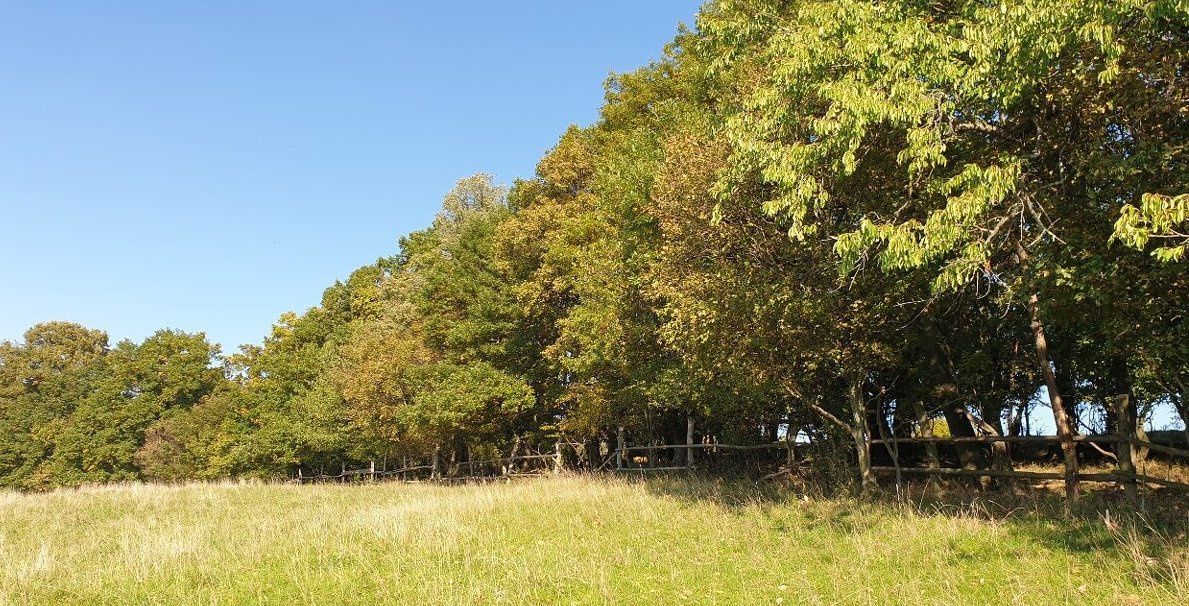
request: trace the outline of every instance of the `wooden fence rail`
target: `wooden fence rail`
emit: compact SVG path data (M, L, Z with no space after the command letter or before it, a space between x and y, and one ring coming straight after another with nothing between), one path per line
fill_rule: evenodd
M1156 484L1189 492L1189 485L1174 480L1136 473L1132 460L1132 449L1143 448L1171 456L1189 458L1189 451L1142 440L1134 434L1134 424L1124 419L1119 432L1106 435L1071 435L1033 436L987 435L963 437L908 437L876 438L868 436L866 440L868 447L878 444L894 447L901 444L981 444L992 445L997 443L1046 444L1078 443L1115 445L1120 469L1115 473L1094 473L1076 472L1072 477L1073 482L1087 481L1119 483L1133 499L1138 483ZM655 452L669 449L691 453L695 450L725 450L793 449L794 442L787 440L773 443L749 445L737 445L714 443L659 444L631 446L626 444L621 431L617 453L617 472L643 472L685 470L695 467L689 461L683 466L626 466L632 452ZM875 473L928 475L958 477L984 477L1029 480L1057 480L1070 481L1072 476L1063 472L1020 471L1009 469L967 469L945 468L938 465L926 468L895 466L873 466L869 469ZM895 460L899 453L889 452Z
M513 476L538 475L503 471L517 461L544 460L557 460L558 453L533 455L520 455L495 459L464 461L457 464L461 467L466 467L471 470L471 474L466 476L457 476L433 478L448 481ZM344 481L350 478L365 478L374 479L398 476L405 480L407 474L417 472L434 471L435 465L418 465L389 470L375 470L374 463L367 468L353 469L343 469L339 474L325 474L305 475L299 467L297 477L291 480L297 483L336 481ZM493 475L474 475L474 468L483 465L501 466L501 473Z
M625 445L615 451L621 462L614 470L622 472L659 472L697 469L693 464L677 466L624 466L630 452L645 452L669 449L687 449L736 451L786 449L796 446L793 441L745 445L715 443L663 444L640 446ZM870 469L875 473L888 474L933 475L947 477L985 477L1028 480L1064 480L1065 473L992 469L964 469L937 467L929 468L885 466L874 466ZM518 461L557 460L559 455L555 453L516 456L463 462L458 465L472 469L472 475L434 478L441 481L460 481L509 477L540 476L541 472L511 472L512 465ZM1025 443L1060 443L1060 436L974 436L975 437L939 438L910 437L893 439L870 439L871 444L912 443L943 444L992 444L998 442ZM312 482L342 481L352 478L364 478L375 479L399 477L408 481L407 474L432 470L434 465L416 465L392 469L377 470L373 467L354 469L344 469L338 474L303 475L300 470L295 482ZM1118 472L1114 473L1077 473L1078 481L1113 482L1123 484L1136 482L1149 483L1189 491L1189 484L1143 474ZM1125 442L1172 456L1189 458L1189 451L1135 439L1127 440L1111 435L1074 436L1074 442L1102 443L1107 444ZM489 464L502 470L493 475L473 475L474 467ZM561 443L573 447L573 443Z
M1132 456L1133 449L1140 448L1174 457L1189 459L1189 450L1149 442L1138 437L1125 398L1117 402L1118 432L1108 435L1076 435L1033 436L991 435L952 437L874 437L867 434L863 442L868 450L873 445L886 445L896 466L870 466L870 457L860 457L860 466L867 465L860 473L896 474L898 483L901 474L959 477L983 477L1028 480L1063 480L1067 487L1067 495L1076 494L1076 486L1079 481L1117 482L1131 499L1135 499L1139 483L1155 484L1189 492L1189 484L1136 472ZM928 468L900 466L897 446L901 444L979 444L992 445L999 443L1076 445L1084 442L1105 453L1097 444L1113 444L1118 467L1117 473L1086 473L1067 468L1065 472L1020 471L998 468L989 469L951 468L941 467L934 447ZM405 481L421 481L408 478L411 473L431 471L433 480L450 481L485 480L516 477L561 471L564 465L562 447L566 446L577 452L585 444L558 440L552 453L528 454L476 461L454 462L455 469L467 469L470 473L465 476L440 477L437 473L439 465L414 465L392 470L376 470L373 462L365 469L343 469L341 473L304 476L299 468L297 482L344 481L350 478L399 478ZM694 443L693 420L687 422L686 444L627 445L624 427L619 428L616 447L609 452L614 455L614 470L618 472L658 472L696 469L694 452L747 451L785 449L791 462L797 442L787 437L782 441L759 444L726 444L715 442ZM546 466L534 472L517 469L517 462L550 461ZM685 463L657 466L656 451L671 451L675 454L668 463ZM640 457L630 455L639 452L649 452L645 465L639 464ZM496 472L476 476L475 469L485 467ZM605 459L599 469L605 468L609 461ZM628 465L635 458L637 465Z
M998 442L1017 443L1060 443L1063 439L1059 436L1002 436L988 435L986 436L960 437L914 437L880 438L868 440L872 444L938 443L979 443L990 444ZM1117 435L1075 435L1070 437L1070 441L1081 443L1117 443L1123 440Z
M1136 438L1132 441L1135 446L1146 448L1152 451L1183 458L1189 459L1189 450L1181 449L1158 444Z
M1079 481L1117 482L1131 501L1136 501L1139 482L1157 484L1189 492L1189 485L1169 479L1155 477L1136 472L1133 456L1135 449L1141 448L1175 457L1189 458L1189 450L1151 443L1140 438L1136 430L1136 420L1129 394L1121 394L1113 400L1117 423L1115 433L1108 435L1078 435L1066 429L1054 436L1014 436L988 435L968 437L897 437L872 439L868 436L863 443L868 450L874 444L886 444L896 466L868 467L872 473L895 473L899 484L901 474L922 474L934 476L983 477L1018 479L1040 479L1063 480L1065 485L1067 512L1077 497ZM935 444L955 444L1038 443L1061 444L1065 459L1064 473L1015 471L1010 469L941 468L935 447L930 453L930 464L928 468L899 466L897 445L914 443ZM1117 474L1079 473L1075 448L1077 443L1086 443L1117 460ZM1096 445L1114 444L1114 453L1109 453ZM1002 457L1005 453L997 451L991 456ZM860 467L864 460L860 456Z
M909 467L873 466L871 471L886 473L899 473L968 477L989 477L1040 480L1061 480L1065 478L1065 474L1061 472L1043 472L985 469L927 468ZM1117 482L1128 479L1119 474L1103 473L1078 473L1079 479L1089 481Z
M705 449L743 450L780 449L787 449L789 446L787 442L770 443L751 445L737 445L714 443L672 444L666 444L639 446L626 446L621 450L624 452L631 452L670 449Z

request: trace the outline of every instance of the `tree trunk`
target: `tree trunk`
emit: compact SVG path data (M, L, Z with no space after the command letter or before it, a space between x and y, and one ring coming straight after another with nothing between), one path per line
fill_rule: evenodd
M889 440L892 436L892 430L887 421L887 416L882 407L883 403L882 398L876 398L876 405L868 408L866 416L868 424L867 435L877 437L884 440ZM894 445L885 442L885 448L876 448L870 453L872 465L887 466L899 466L897 455L893 453Z
M1136 432L1137 407L1131 384L1126 358L1121 355L1114 355L1110 361L1108 390L1113 396L1105 406L1107 413L1106 419L1107 425L1105 434L1118 434L1125 429L1119 423L1126 425L1131 428L1125 432L1134 439ZM1119 418L1121 412L1125 413L1129 420ZM1130 460L1134 461L1136 457L1132 456Z
M617 436L616 463L616 468L619 470L623 469L624 465L625 451L626 446L625 439L625 429L622 425L618 427Z
M1136 409L1135 423L1135 437L1140 442L1151 442L1143 426L1143 418L1145 415L1139 415L1139 403L1135 398L1131 398ZM1137 443L1132 455L1135 462L1143 462L1147 460L1150 450L1147 446L1141 443Z
M1009 435L1013 436L1026 435L1026 430L1025 423L1028 413L1027 409L1028 405L1027 401L1022 401L1013 413L1008 429Z
M787 450L786 464L790 474L793 473L796 462L796 450L795 452L796 439L800 432L800 427L793 425L791 418L787 426L785 439Z
M917 400L914 404L914 409L916 416L917 432L920 437L929 438L933 438L933 431L932 422L925 410L923 403ZM932 441L925 444L929 469L936 469L940 468L940 460L938 452L937 444ZM930 482L934 481L935 475L928 475Z
M1057 390L1061 397L1061 402L1067 418L1069 419L1071 428L1075 435L1079 433L1079 426L1078 405L1081 400L1081 396L1076 387L1073 374L1069 372L1064 372L1059 376L1055 375L1057 386Z
M519 467L516 458L519 454L522 446L522 440L520 434L516 433L514 438L505 470L505 474L510 474L517 473Z
M1174 405L1181 419L1184 428L1183 432L1185 444L1189 448L1189 401L1186 400L1186 395L1183 390L1179 397L1174 398Z
M779 425L777 421L776 423L768 423L764 425L764 438L766 442L773 443L777 441L777 437Z
M895 397L897 404L892 413L892 421L891 428L895 437L900 438L908 438L912 436L916 427L916 407L905 404L909 398L905 397Z
M1169 395L1176 410L1181 419L1184 428L1183 433L1185 444L1189 448L1189 398L1189 390L1181 379L1173 377L1178 389L1175 393L1170 393L1174 391L1169 389Z
M589 471L594 471L599 467L599 463L601 459L600 454L600 438L588 438L583 440L583 447L585 463L585 468Z
M975 431L967 415L967 410L965 405L961 403L949 403L942 408L951 437L975 437ZM984 454L983 449L979 444L969 443L956 443L954 446L962 469L971 470L977 470L985 468Z
M945 402L942 409L951 437L975 437L975 432L967 416L966 405L961 402L962 395L959 389L957 371L947 353L944 366L940 358L945 349L944 345L938 339L930 362L944 382L938 386L937 397ZM971 443L956 443L954 447L962 469L971 470L982 469L986 467L984 451L980 445Z
M992 455L991 460L991 469L999 471L1011 471L1013 467L1008 443L1003 441L996 441L991 444ZM985 419L977 418L968 411L967 416L971 423L978 426L986 435L1001 437L1001 425L997 427L989 423ZM995 479L988 477L981 478L984 487L990 487Z
M995 435L1004 436L1003 415L1004 406L989 403L980 404L980 418L982 422L990 427L990 431Z
M450 450L450 461L449 474L453 477L462 476L464 465L469 462L469 448L464 437L460 434L453 439L454 445Z
M439 479L441 476L441 444L435 444L432 457L431 466L431 479Z
M1135 404L1128 394L1124 393L1115 396L1113 404L1117 421L1117 435L1121 441L1116 444L1116 454L1118 461L1118 467L1120 474L1124 476L1123 485L1126 496L1132 504L1138 503L1137 484L1135 477L1135 468L1132 456L1133 448L1133 441L1136 433L1135 426Z
M877 403L875 413L875 427L884 446L884 450L888 456L891 464L895 470L895 479L896 495L898 499L902 497L903 485L901 466L901 453L898 443L893 439L894 435L885 421L887 416L883 408L883 396L876 398Z
M695 421L692 415L688 415L686 421L686 439L685 460L684 464L689 467L693 467L695 463L695 449L693 448L694 440Z
M856 373L852 380L850 391L852 418L851 434L857 449L858 462L862 491L866 493L878 487L871 467L870 444L867 434L867 419L864 393L863 389L864 373Z
M1045 379L1058 436L1061 438L1061 447L1064 455L1065 473L1066 511L1071 511L1079 493L1079 487L1077 475L1078 466L1075 445L1073 440L1074 430L1057 386L1057 380L1048 356L1048 346L1045 334L1044 326L1039 317L1038 295L1034 294L1030 297L1031 327L1034 335L1037 359L1040 370Z

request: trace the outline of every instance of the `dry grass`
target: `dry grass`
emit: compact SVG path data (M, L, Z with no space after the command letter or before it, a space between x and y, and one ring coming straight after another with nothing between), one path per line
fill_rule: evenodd
M580 476L503 484L456 486L409 485L307 486L221 483L180 486L110 486L32 495L0 494L0 604L985 604L1173 604L1185 594L1189 553L1181 526L1151 519L1094 513L1072 521L1053 516L1045 503L1002 511L985 501L960 507L926 500L912 505L863 502L851 499L804 499L789 492L747 483L671 477L640 482Z

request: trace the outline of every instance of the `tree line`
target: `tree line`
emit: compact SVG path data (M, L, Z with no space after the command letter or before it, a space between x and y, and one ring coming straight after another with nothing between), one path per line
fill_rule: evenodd
M530 177L503 188L481 174L458 182L430 227L401 238L399 250L326 289L319 307L280 317L264 342L225 356L201 334L163 330L141 342L108 343L105 333L69 323L47 322L0 346L0 485L28 489L114 480L275 476L381 458L455 462L562 439L599 451L624 426L632 435L679 441L691 416L701 431L740 441L771 439L781 424L812 435L909 434L918 416L943 419L952 435L1025 434L1032 410L1051 405L1054 422L1087 434L1112 428L1111 397L1126 393L1139 408L1167 402L1189 421L1189 280L1184 259L1189 240L1189 4L1183 0L864 1L854 0L714 0L648 66L609 78L598 122L567 130Z

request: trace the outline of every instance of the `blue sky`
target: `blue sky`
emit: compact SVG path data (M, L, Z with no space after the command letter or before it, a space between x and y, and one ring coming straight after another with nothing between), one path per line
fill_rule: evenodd
M0 221L5 253L0 265L0 339L17 340L28 326L43 320L69 320L108 331L113 340L142 338L162 327L204 332L227 351L262 338L280 313L316 305L323 289L355 268L395 251L398 236L427 225L455 180L482 170L505 182L532 174L536 161L569 125L594 121L608 72L632 70L658 56L681 22L690 23L700 3L692 0L564 2L509 2L0 2Z

